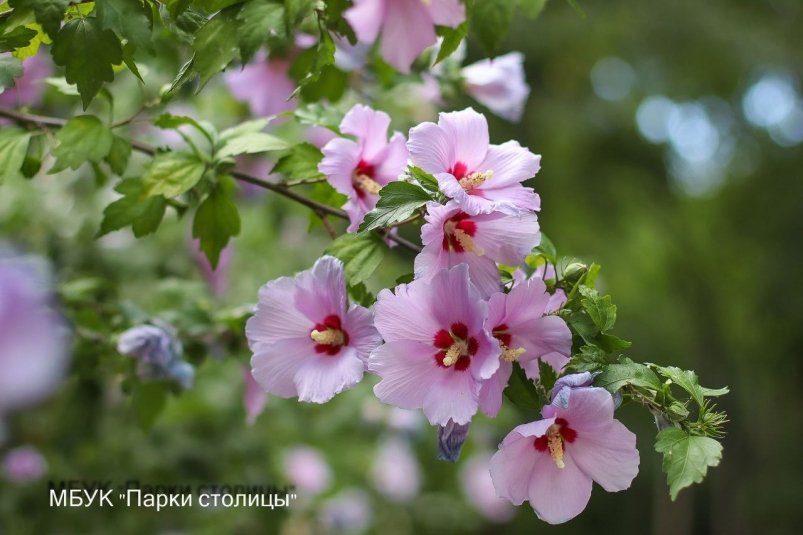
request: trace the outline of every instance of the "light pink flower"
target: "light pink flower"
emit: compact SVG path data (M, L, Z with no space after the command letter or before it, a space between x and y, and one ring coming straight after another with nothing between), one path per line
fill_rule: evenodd
M578 515L587 506L594 480L607 491L613 492L627 489L638 472L639 460L635 435L613 417L614 405L612 395L602 388L585 387L574 389L568 399L568 406L548 405L541 411L545 419L516 427L503 441L490 463L490 473L498 495L519 506L527 499L540 518L551 524L563 523Z
M244 382L243 403L246 414L246 424L253 425L258 417L263 411L267 402L267 395L260 387L253 377L250 368L244 366L243 371Z
M9 451L3 459L2 466L5 477L10 481L17 483L24 483L34 481L42 477L47 470L47 462L38 450L31 446L22 446Z
M469 280L468 266L462 264L448 270L444 269L429 281L419 280L397 286L394 293L387 289L380 292L375 308L377 328L386 342L371 354L368 368L382 379L373 389L380 401L406 409L422 408L431 424L445 426L451 418L457 425L469 422L478 409L481 382L491 377L499 365L499 347L482 325L488 307Z
M551 296L545 310L549 313L557 312L566 302L568 299L564 290L558 287ZM544 281L549 280L557 280L556 270L554 264L541 264L533 273L531 278L536 278ZM514 286L528 280L525 272L522 268L513 273Z
M517 266L540 241L539 226L535 212L526 212L515 215L507 215L501 212L473 215L469 215L453 200L444 205L428 203L426 221L421 232L424 248L416 258L414 266L416 277L429 280L441 270L463 263L468 264L471 281L485 298L502 289L496 262Z
M418 55L426 48L435 44L437 40L435 25L458 27L465 19L465 8L459 0L355 0L354 5L343 14L354 30L360 42L369 43L376 41L381 30L382 35L381 52L384 59L398 70L406 73Z
M327 490L331 486L332 474L329 465L318 451L310 447L298 446L287 451L284 457L284 472L289 481L300 491L308 496L317 495Z
M530 379L537 380L540 376L539 361L543 360L560 373L568 362L571 355L572 335L565 321L556 315L548 315L548 307L552 297L546 290L545 283L540 279L534 278L516 286L507 294L500 292L493 295L489 301L486 328L497 339L502 351L499 370L491 379L483 384L481 403L483 411L493 416L497 414L502 404L502 394L513 370L513 362L517 360Z
M530 93L530 88L526 82L523 66L524 56L519 52L513 52L490 59L484 59L460 70L465 82L466 92L497 115L512 122L520 122L526 101Z
M392 181L396 180L406 167L408 156L404 137L401 133L395 132L388 143L387 134L391 119L387 114L358 104L347 113L340 124L340 128L343 133L357 137L356 141L345 138L337 138L330 141L323 148L324 157L319 166L320 172L324 174L335 189L349 198L344 207L350 218L349 233L357 230L365 215L375 207L381 187Z
M511 506L509 502L497 496L488 468L491 455L485 451L472 457L462 464L459 475L462 491L467 499L486 519L496 523L503 523L511 519L515 513L515 508Z
M357 384L363 376L368 355L380 342L370 311L358 305L348 307L342 261L330 256L324 256L317 261L312 269L298 274L295 278L283 277L268 283L261 288L255 315L246 323L246 335L253 354L251 362L254 379L269 393L285 398L297 396L300 401L323 403L329 400L336 394Z
M243 66L239 71L232 70L224 74L224 79L236 99L246 102L255 116L269 116L296 109L297 103L289 99L297 84L289 77L288 72L291 62L289 58L268 58L264 52L259 52L253 62Z
M435 176L443 193L456 201L464 211L470 214L489 213L496 211L512 214L540 209L540 199L533 189L522 186L522 182L535 176L540 167L540 156L533 154L513 140L500 145L490 145L487 120L484 116L469 108L461 111L440 114L438 123L425 122L411 129L408 147L412 163Z
M23 74L14 80L14 86L6 89L0 93L0 106L9 107L35 106L39 104L42 98L45 86L44 80L51 74L52 69L51 64L46 54L41 53L23 60Z
M392 501L405 502L415 497L419 490L421 477L418 463L407 442L398 438L392 438L380 444L374 462L371 473L371 477L374 487L382 494Z

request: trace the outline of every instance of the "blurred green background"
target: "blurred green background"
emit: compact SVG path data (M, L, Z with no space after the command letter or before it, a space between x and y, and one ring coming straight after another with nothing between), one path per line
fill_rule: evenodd
M618 305L617 333L633 342L633 358L695 369L706 386L732 388L720 405L730 414L723 461L702 486L683 491L675 503L669 501L658 455L652 449L654 426L646 413L626 405L617 416L639 435L641 471L630 491L609 495L596 486L588 510L567 525L547 526L525 504L512 514L503 508L486 517L471 496L471 470L522 417L507 407L496 421L478 416L458 465L435 462L435 430L371 400L372 378L321 408L272 398L254 426L247 426L241 400L247 352L223 346L198 367L195 388L170 399L152 429L144 432L121 386L122 357L102 343L82 347L73 364L82 371L44 404L9 420L10 445L34 444L50 466L43 480L23 485L0 479L0 533L299 533L337 532L340 525L372 533L630 533L677 534L798 533L803 517L799 504L803 496L801 327L803 239L803 100L800 83L803 72L803 4L797 0L645 2L610 0L582 3L583 17L564 2L550 2L538 21L520 20L505 44L505 50L522 50L532 91L524 120L516 126L491 118L492 141L515 139L543 156L541 171L532 184L542 196L541 226L565 257L602 263L602 285ZM107 281L108 291L151 315L170 318L169 311L185 306L208 311L255 302L257 288L268 280L309 267L330 241L320 228L307 235L308 213L270 194L242 197L243 232L234 245L228 292L215 298L206 287L191 254L188 220L170 219L155 236L136 241L127 230L93 241L105 205L113 198L109 184L98 191L90 168L74 175L62 174L5 184L0 192L0 233L23 249L50 258L60 283L93 277ZM291 512L256 509L54 509L47 505L47 480L95 479L152 484L293 484L288 457L299 446L314 448L329 467L328 485L316 496L304 498ZM246 116L218 79L190 103L196 116L226 127ZM140 94L131 75L111 86L123 111L168 80L176 58L164 55L165 79ZM375 290L411 269L412 256L398 250L386 259L372 285ZM49 91L42 111L64 117L78 111L77 101ZM413 490L401 496L388 493L379 474ZM467 64L483 55L471 44ZM416 462L396 451L411 449Z

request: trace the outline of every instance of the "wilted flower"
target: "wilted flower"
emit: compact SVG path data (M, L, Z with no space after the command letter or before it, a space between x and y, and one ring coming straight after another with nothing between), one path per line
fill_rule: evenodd
M411 64L424 49L435 44L437 40L435 25L458 27L465 19L465 8L459 0L355 0L353 7L345 11L344 15L354 30L359 41L365 43L374 43L382 31L381 54L386 61L401 72L409 72Z
M296 109L296 103L289 99L296 87L296 83L290 78L288 72L291 62L289 58L268 58L264 52L259 52L252 62L243 66L241 70L232 70L224 74L224 79L235 98L247 102L253 114L257 116L269 116Z
M374 110L364 105L355 105L345 116L340 125L341 132L357 137L357 141L344 138L337 138L330 141L323 147L324 157L319 165L320 172L324 174L335 189L349 198L344 207L350 218L348 231L353 232L357 230L365 215L375 207L381 187L390 182L395 181L404 170L407 162L407 152L404 135L397 132L387 142L387 134L391 119L386 113Z
M639 460L635 435L613 417L614 405L611 393L601 388L581 387L572 389L567 408L554 404L545 406L542 413L545 419L516 427L503 441L490 463L490 471L497 493L517 506L527 500L541 519L552 524L565 522L578 515L588 504L594 480L610 493L628 488L638 471Z
M244 386L243 401L246 414L246 424L253 425L260 414L262 413L267 402L267 395L261 388L254 378L249 367L243 367Z
M480 514L492 522L502 523L511 519L515 513L515 508L506 500L497 496L488 468L491 457L490 453L484 452L473 456L461 464L459 476L462 491L469 503L473 505Z
M482 410L491 415L496 415L502 404L502 394L513 370L513 362L518 362L530 379L537 380L540 376L539 361L544 361L558 372L562 371L571 356L572 335L565 321L560 317L548 314L547 308L552 297L546 290L546 286L541 279L534 278L516 286L508 293L497 293L490 297L486 327L500 344L501 353L499 370L491 379L483 384L481 403Z
M357 384L362 378L369 353L381 342L374 325L371 312L358 305L347 306L346 291L342 261L330 256L324 256L317 261L312 269L299 273L295 278L283 277L268 283L261 288L255 314L247 321L246 334L253 356L251 361L253 377L268 392L281 397L297 397L301 401L324 403L340 392Z
M462 69L461 73L464 79L466 92L497 115L512 122L519 122L521 118L530 89L526 82L523 66L524 56L519 52L513 52L490 59L484 59Z
M286 451L284 458L284 472L289 481L301 492L307 496L315 496L327 490L331 484L332 475L329 465L318 451L312 448L304 446L299 446Z
M540 240L539 225L534 211L517 215L508 215L498 212L488 214L468 215L454 200L444 205L430 202L427 206L426 222L421 231L424 248L415 260L416 277L428 280L443 269L463 263L468 265L471 280L483 296L487 297L501 289L499 273L496 262L511 265L519 264Z
M387 289L380 292L375 308L377 328L386 342L371 354L368 368L382 379L374 388L375 395L383 402L407 409L421 408L432 425L447 425L451 419L458 424L467 424L477 411L481 382L491 377L499 365L499 347L482 325L488 307L469 279L468 266L462 264L451 269L441 271L429 281L419 280L397 286L394 293Z
M380 444L377 453L371 472L371 477L374 487L382 494L392 501L405 502L415 497L420 487L420 472L418 463L407 442L399 438L392 438Z
M446 425L438 427L438 459L454 463L458 460L461 451L469 432L470 424L466 424L460 425L450 420Z
M412 163L435 176L443 193L454 200L464 212L472 215L497 211L512 214L540 210L540 199L533 189L522 186L522 182L535 176L540 167L540 156L533 154L513 140L500 145L490 145L486 117L469 108L461 111L440 114L438 123L425 122L411 129L407 145Z
M58 386L69 359L70 335L60 315L50 306L51 290L43 268L36 259L14 256L12 252L0 250L0 417L8 411L35 403L47 395Z
M34 106L40 103L45 87L45 79L51 74L52 66L46 54L38 54L23 60L23 74L19 77L14 79L13 86L0 92L0 106L13 107Z
M10 481L17 483L25 483L39 479L47 471L47 462L38 450L31 446L22 446L11 450L5 456L2 462L2 466L5 477Z
M182 360L183 349L181 343L169 327L153 325L138 325L122 333L118 339L117 348L118 352L137 359L137 374L140 378L148 380L173 380L185 389L191 389L194 381L194 366Z

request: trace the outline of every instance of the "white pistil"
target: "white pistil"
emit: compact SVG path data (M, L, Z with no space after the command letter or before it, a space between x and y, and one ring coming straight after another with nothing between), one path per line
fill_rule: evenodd
M504 361L509 362L513 362L518 361L521 355L527 351L523 348L510 349L506 346L502 345L502 352L501 357Z
M560 425L556 424L551 424L547 431L547 443L550 454L558 468L561 469L565 468L565 464L563 460L564 456L564 446L563 439L560 433Z
M366 174L357 174L355 173L353 177L353 182L356 187L369 194L378 195L382 186Z
M465 191L469 191L490 179L494 174L492 170L488 170L483 172L474 172L469 174L458 180L459 183L464 190Z
M462 355L467 353L467 343L462 340L454 340L454 341L447 351L442 361L443 364L448 367L454 365L459 359Z
M466 251L473 253L478 256L483 256L485 253L484 249L480 247L476 244L471 236L461 229L457 228L457 222L451 221L447 221L444 227L444 230L447 235L453 236L460 246Z
M310 338L318 344L334 346L342 346L345 341L343 332L336 329L328 328L324 331L314 330L310 333Z

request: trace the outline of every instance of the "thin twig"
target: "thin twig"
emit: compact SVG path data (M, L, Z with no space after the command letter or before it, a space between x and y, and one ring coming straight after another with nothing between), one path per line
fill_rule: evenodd
M321 178L303 179L298 180L294 181L290 181L283 183L289 188L291 188L299 186L306 185L321 183L326 181L326 178L322 177Z
M329 220L327 215L319 212L316 212L320 219L324 227L329 234L332 239L337 239L337 233Z

